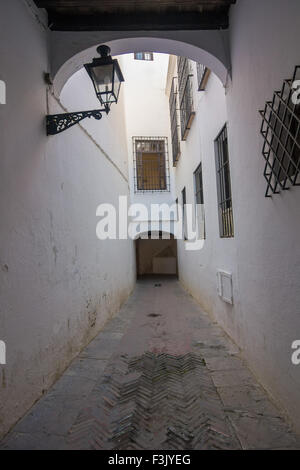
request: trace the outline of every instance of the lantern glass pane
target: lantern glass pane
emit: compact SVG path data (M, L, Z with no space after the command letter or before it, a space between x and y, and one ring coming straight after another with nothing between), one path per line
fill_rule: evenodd
M121 81L116 68L115 66L114 73L114 93L116 101L118 100L121 85Z
M91 75L94 82L97 93L101 95L101 98L104 103L110 102L110 98L112 94L113 90L112 76L113 72L113 64L109 64L107 65L103 65L96 67L91 67Z

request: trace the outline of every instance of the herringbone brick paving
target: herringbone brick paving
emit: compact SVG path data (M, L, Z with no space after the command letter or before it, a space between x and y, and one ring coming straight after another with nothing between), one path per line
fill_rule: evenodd
M100 449L122 450L153 449L157 450L258 449L300 448L299 439L292 431L280 411L272 402L247 368L237 347L184 290L176 280L163 279L159 283L149 280L138 283L136 290L118 314L78 357L59 381L14 428L1 444L2 449Z
M99 404L99 387L91 405L81 413L71 430L68 441L71 448L86 448L95 449L119 449L123 450L134 449L206 449L210 448L221 449L239 449L240 445L222 408L222 403L203 359L198 355L190 353L182 356L175 356L167 354L147 353L140 357L132 359L124 357L119 360L126 366L118 368L118 373L113 374L102 380L103 388L102 399Z

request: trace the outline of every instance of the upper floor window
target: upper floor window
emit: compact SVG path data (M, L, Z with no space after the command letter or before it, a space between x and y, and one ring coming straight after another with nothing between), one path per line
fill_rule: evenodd
M217 178L217 185L219 217L220 234L221 238L229 238L234 237L234 229L233 216L232 199L231 186L230 171L228 147L227 126L225 125L215 141L216 174Z
M201 162L200 164L194 173L195 194L196 208L197 227L199 239L205 239L205 221L204 204L203 187L202 164Z
M137 60L153 61L154 60L152 52L139 52L134 54L134 59Z
M210 70L206 67L203 65L199 63L197 63L197 71L198 87L198 91L203 91L207 88L206 87L210 74Z
M135 191L149 191L153 192L162 191L170 191L169 163L167 139L166 137L133 137L134 163L134 173Z
M181 136L182 140L186 140L193 121L195 115L193 102L192 79L193 74L192 74L190 62L187 58L178 57L177 68L178 66L178 80L179 102L180 113L181 127Z
M173 160L173 164L175 167L180 155L180 144L178 128L178 123L177 100L177 91L175 87L175 78L173 78L171 90L169 99L170 119L171 125L172 147Z
M186 210L186 189L185 186L182 190L181 194L182 198L182 220L183 232L184 240L187 240L187 229Z

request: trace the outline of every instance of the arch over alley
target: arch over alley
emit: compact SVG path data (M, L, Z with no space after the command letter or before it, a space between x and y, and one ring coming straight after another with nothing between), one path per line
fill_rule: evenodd
M106 43L111 49L112 56L144 51L157 52L186 57L196 62L202 63L213 71L219 78L224 85L227 83L231 70L229 53L228 34L224 31L215 31L189 32L153 32L147 34L122 32L118 33L113 32L107 33L106 32L89 34L85 33L81 35L81 40L73 41L72 33L54 33L52 39L52 56L51 75L53 79L55 93L58 97L68 79L75 73L82 68L84 64L90 62L93 57L97 56L96 49L99 44Z

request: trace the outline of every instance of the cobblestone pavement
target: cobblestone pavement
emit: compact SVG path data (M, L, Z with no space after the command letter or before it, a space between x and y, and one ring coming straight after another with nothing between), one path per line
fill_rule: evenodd
M4 439L0 445L1 449L137 449L173 450L214 449L300 449L300 439L292 432L281 413L255 379L243 361L238 348L183 289L177 281L172 279L139 281L133 294L114 319L109 322L104 329L79 355L49 392L38 402Z

